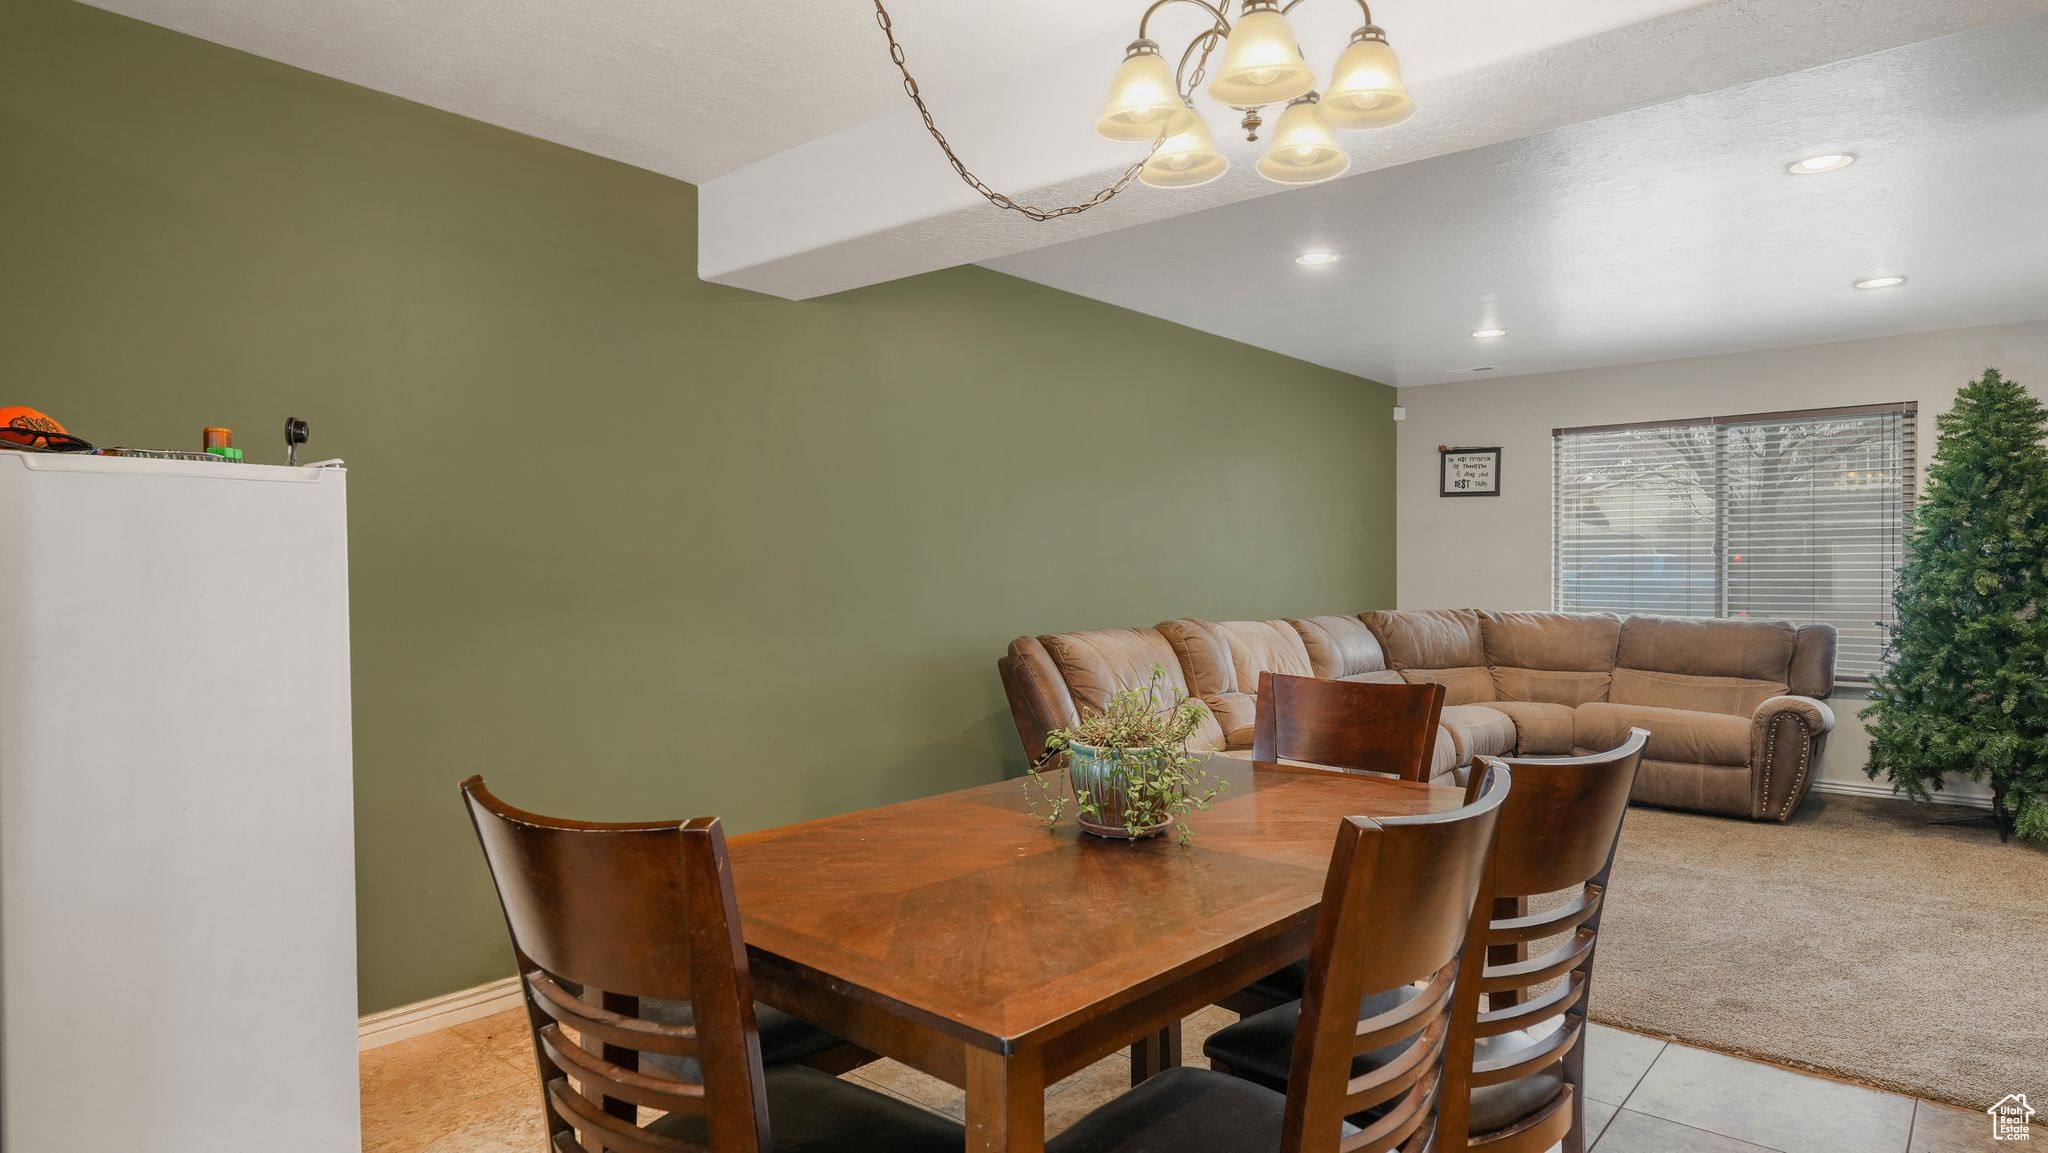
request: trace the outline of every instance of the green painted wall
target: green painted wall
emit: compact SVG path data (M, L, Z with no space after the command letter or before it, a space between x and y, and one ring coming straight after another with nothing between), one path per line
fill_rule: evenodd
M314 457L346 456L350 477L362 1010L373 1011L507 975L507 946L454 785L472 771L524 806L596 819L720 813L740 831L985 781L1023 764L993 666L1012 635L1201 615L1223 618L1358 610L1393 603L1393 392L1385 387L970 266L801 304L704 284L697 279L691 186L59 0L5 0L0 33L0 403L36 403L98 443L195 445L202 424L229 424L256 460L282 459L275 430L288 413L311 421Z

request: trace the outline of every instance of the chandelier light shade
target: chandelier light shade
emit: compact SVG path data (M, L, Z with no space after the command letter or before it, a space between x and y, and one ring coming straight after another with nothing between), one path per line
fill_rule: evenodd
M910 67L884 0L871 0L892 61L928 132L962 182L995 207L1043 223L1082 213L1106 204L1136 182L1159 188L1191 188L1218 179L1230 169L1229 159L1217 149L1193 100L1198 91L1236 111L1247 142L1258 142L1267 125L1265 109L1284 105L1255 169L1268 180L1287 185L1317 184L1344 174L1352 163L1332 131L1383 127L1408 119L1416 106L1402 79L1400 63L1373 18L1369 0L1354 0L1364 19L1339 55L1323 95L1285 14L1304 0L1224 0L1148 0L1138 20L1137 34L1111 79L1110 94L1095 126L1099 135L1113 141L1145 143L1152 149L1088 198L1057 206L1042 206L992 188L969 168L941 131ZM1178 52L1174 67L1148 32L1152 17L1174 3L1199 8L1208 18ZM1793 164L1794 173L1828 171L1854 160L1845 154Z
M1187 188L1206 184L1222 176L1229 167L1227 158L1215 148L1205 122L1199 115L1191 113L1194 121L1188 129L1165 140L1154 152L1141 169L1139 179L1149 186L1164 188Z
M1290 103L1279 119L1266 152L1258 162L1257 169L1262 176L1277 183L1296 185L1319 183L1339 176L1350 167L1350 158L1339 145L1331 128L1316 116L1318 101L1315 93L1310 93Z
M1415 105L1402 80L1400 64L1380 28L1369 25L1354 32L1351 42L1337 60L1329 87L1314 112L1322 122L1337 129L1364 129L1382 127L1401 122L1411 116Z
M1274 0L1246 0L1242 14L1229 32L1219 67L1207 90L1211 97L1228 106L1247 108L1290 101L1308 93L1315 87L1315 76L1304 59L1293 32Z
M1174 77L1153 41L1141 38L1128 46L1126 56L1113 78L1109 98L1095 126L1099 135L1115 141L1150 142L1186 130L1195 120L1195 114L1183 100Z

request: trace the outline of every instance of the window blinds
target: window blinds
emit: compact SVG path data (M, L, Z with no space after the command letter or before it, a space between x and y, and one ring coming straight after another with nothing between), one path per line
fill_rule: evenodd
M1913 497L1916 406L1911 403L1555 431L1555 603L1561 611L1606 611L1833 623L1841 633L1837 678L1860 682L1879 666L1884 638L1881 623L1892 620L1891 594L1903 549L1903 525Z

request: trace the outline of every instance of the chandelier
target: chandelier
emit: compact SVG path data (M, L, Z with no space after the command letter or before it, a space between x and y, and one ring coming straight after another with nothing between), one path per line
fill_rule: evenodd
M1226 16L1230 0L1155 0L1141 18L1138 30L1112 80L1110 94L1095 130L1106 139L1157 144L1139 170L1139 180L1154 187L1183 188L1209 183L1225 173L1229 161L1214 147L1207 127L1191 98L1203 79L1210 54L1220 45L1223 56L1205 91L1213 99L1240 112L1247 141L1256 141L1264 123L1261 108L1284 105L1257 169L1267 180L1290 185L1319 183L1342 174L1351 164L1334 131L1383 127L1407 119L1415 106L1402 80L1399 62L1364 0L1357 0L1365 18L1335 61L1327 89L1317 92L1317 80L1285 17L1301 0L1242 0L1235 24ZM1214 22L1190 41L1171 72L1159 44L1148 36L1150 18L1169 3L1189 3L1207 12Z
M1316 78L1285 17L1301 0L1239 0L1236 22L1229 19L1230 0L1154 0L1141 17L1138 30L1112 80L1110 95L1095 128L1109 140L1151 143L1150 153L1086 201L1057 208L1034 207L990 187L970 170L939 129L912 73L883 0L872 3L905 91L960 180L995 206L1040 222L1080 213L1112 200L1135 179L1157 188L1187 188L1209 183L1228 171L1228 159L1217 150L1192 95L1203 85L1211 55L1220 46L1224 52L1206 94L1239 113L1247 141L1258 141L1265 107L1284 105L1256 170L1269 181L1289 185L1315 184L1340 176L1351 164L1334 131L1383 127L1407 119L1415 106L1402 80L1400 64L1364 0L1356 0L1365 18L1333 65L1329 87L1317 92ZM1152 17L1170 3L1188 3L1202 9L1212 20L1181 51L1177 68L1169 69L1159 44L1147 35Z

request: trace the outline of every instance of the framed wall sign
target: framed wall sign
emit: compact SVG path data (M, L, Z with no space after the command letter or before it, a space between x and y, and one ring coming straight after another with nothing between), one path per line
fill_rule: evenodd
M1440 495L1446 497L1500 496L1501 447L1460 447L1440 446Z

